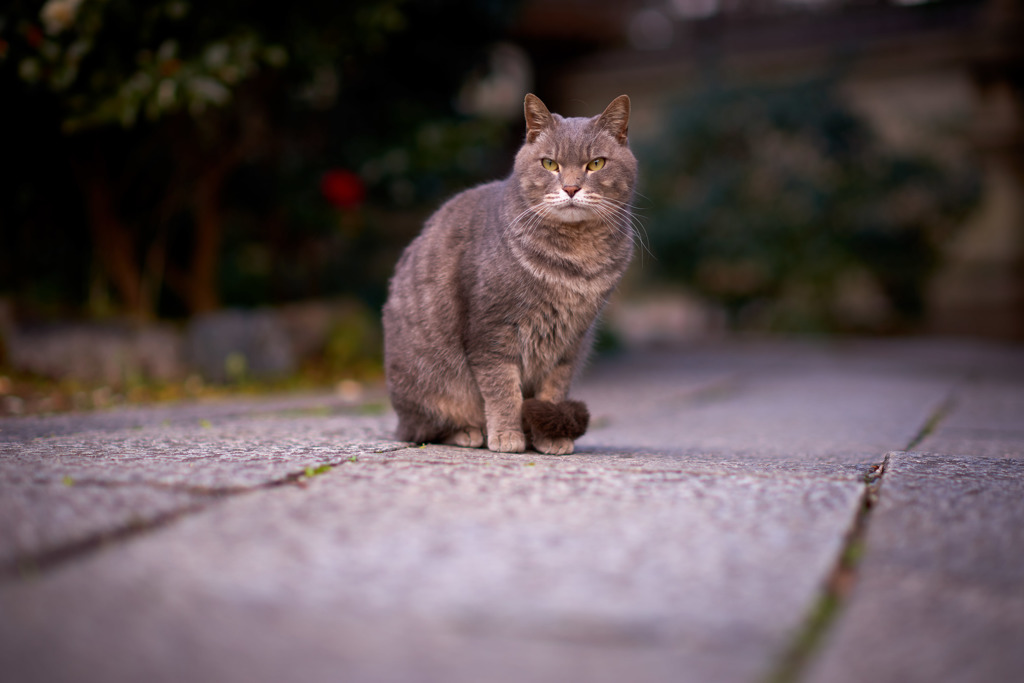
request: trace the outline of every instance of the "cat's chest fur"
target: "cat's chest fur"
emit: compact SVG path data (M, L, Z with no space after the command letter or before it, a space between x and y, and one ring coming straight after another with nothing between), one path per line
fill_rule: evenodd
M567 355L575 353L581 339L587 332L599 310L601 302L593 297L589 298L581 295L563 295L556 300L540 302L522 315L517 332L524 383L532 384L559 363L564 361Z
M468 303L466 348L491 347L504 350L505 355L519 364L526 384L577 354L581 342L603 306L613 284L608 280L618 279L615 274L583 275L580 267L570 259L528 259L515 247L518 241L513 238L508 242L499 238L500 247L480 253L470 249L462 268L476 273L462 289ZM530 245L535 249L542 249L542 245Z

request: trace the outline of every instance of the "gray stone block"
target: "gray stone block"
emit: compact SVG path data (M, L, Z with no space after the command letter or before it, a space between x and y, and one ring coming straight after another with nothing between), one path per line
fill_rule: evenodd
M1024 461L896 453L891 455L882 484L878 509L873 513L859 582L843 615L808 680L830 683L873 681L898 683L991 683L1024 679L1024 529Z
M294 370L298 362L287 332L275 315L268 311L225 310L197 316L190 321L186 334L187 359L208 380L216 382L237 381L248 377L266 378L284 375Z
M153 325L139 326L127 323L56 323L11 327L3 338L9 365L16 370L54 379L74 379L87 382L121 385L127 382L147 379L165 381L179 379L185 375L181 333L169 325Z
M1024 458L1024 381L1002 374L994 368L983 376L975 379L958 390L946 416L917 448L925 451L950 454L969 454L993 458Z
M702 366L694 358L681 354L653 368L613 365L575 392L590 405L592 428L578 443L581 449L638 449L693 453L740 454L766 459L770 457L814 461L878 463L886 451L907 447L947 397L956 378L887 369L873 371L817 362L813 355L807 363L789 358L787 368L765 358L764 366L753 370L741 355L732 373L724 372L728 365Z
M343 465L310 481L306 488L277 488L235 498L174 525L35 581L0 587L0 664L20 680L139 680L171 671L180 676L256 682L278 680L289 671L306 680L344 680L533 681L624 681L705 680L756 680L812 604L857 507L862 488L857 482L806 478L642 472L574 466L571 459L437 465L378 456Z
M354 456L399 447L387 440L381 419L339 416L314 418L262 416L256 419L194 417L165 424L152 419L166 412L152 411L149 426L115 430L95 430L0 444L0 517L5 521L0 532L0 567L11 568L77 544L93 542L128 529L143 528L154 521L202 505L225 494L241 492L280 482L321 466L342 463Z
M99 544L117 535L147 526L197 507L209 501L209 496L182 490L170 490L143 485L126 485L114 486L94 481L75 482L71 477L61 481L21 481L8 475L0 478L0 517L5 521L0 527L0 572L19 572L29 575L38 569L36 562L54 552L71 553Z

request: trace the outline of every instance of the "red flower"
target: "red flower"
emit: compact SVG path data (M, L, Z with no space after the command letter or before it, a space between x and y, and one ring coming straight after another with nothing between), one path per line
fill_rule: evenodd
M182 62L177 59L170 59L159 64L159 71L161 76L168 77L172 76L181 70Z
M38 49L44 41L44 36L41 30L37 27L33 25L29 25L25 30L25 36L26 40L31 47Z
M365 198L366 190L362 179L356 174L350 171L342 169L332 169L323 174L320 184L320 190L326 200L335 206L344 209L353 209L361 205Z

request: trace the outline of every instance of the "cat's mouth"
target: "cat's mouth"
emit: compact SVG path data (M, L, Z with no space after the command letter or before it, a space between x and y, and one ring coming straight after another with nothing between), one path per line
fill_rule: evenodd
M591 197L581 197L578 193L575 197L569 198L565 198L559 206L560 212L566 219L578 221L592 219L596 214L595 203Z
M566 194L562 194L549 198L549 205L561 213L583 216L589 215L593 212L592 207L593 202L589 196L583 193L576 193L573 197Z
M572 199L565 199L557 204L553 207L562 218L571 221L582 220L591 217L593 213L592 209L587 203Z

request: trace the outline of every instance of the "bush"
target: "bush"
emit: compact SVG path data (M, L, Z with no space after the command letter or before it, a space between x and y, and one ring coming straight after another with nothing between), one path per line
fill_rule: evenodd
M665 135L655 146L641 150L646 191L655 208L648 227L659 276L684 284L725 309L733 326L793 330L832 330L848 328L836 300L843 282L867 277L888 302L889 324L906 325L922 315L924 284L938 261L937 242L949 233L975 201L977 188L970 176L949 171L932 160L887 149L871 129L838 95L835 79L823 78L788 86L707 87L670 108Z

